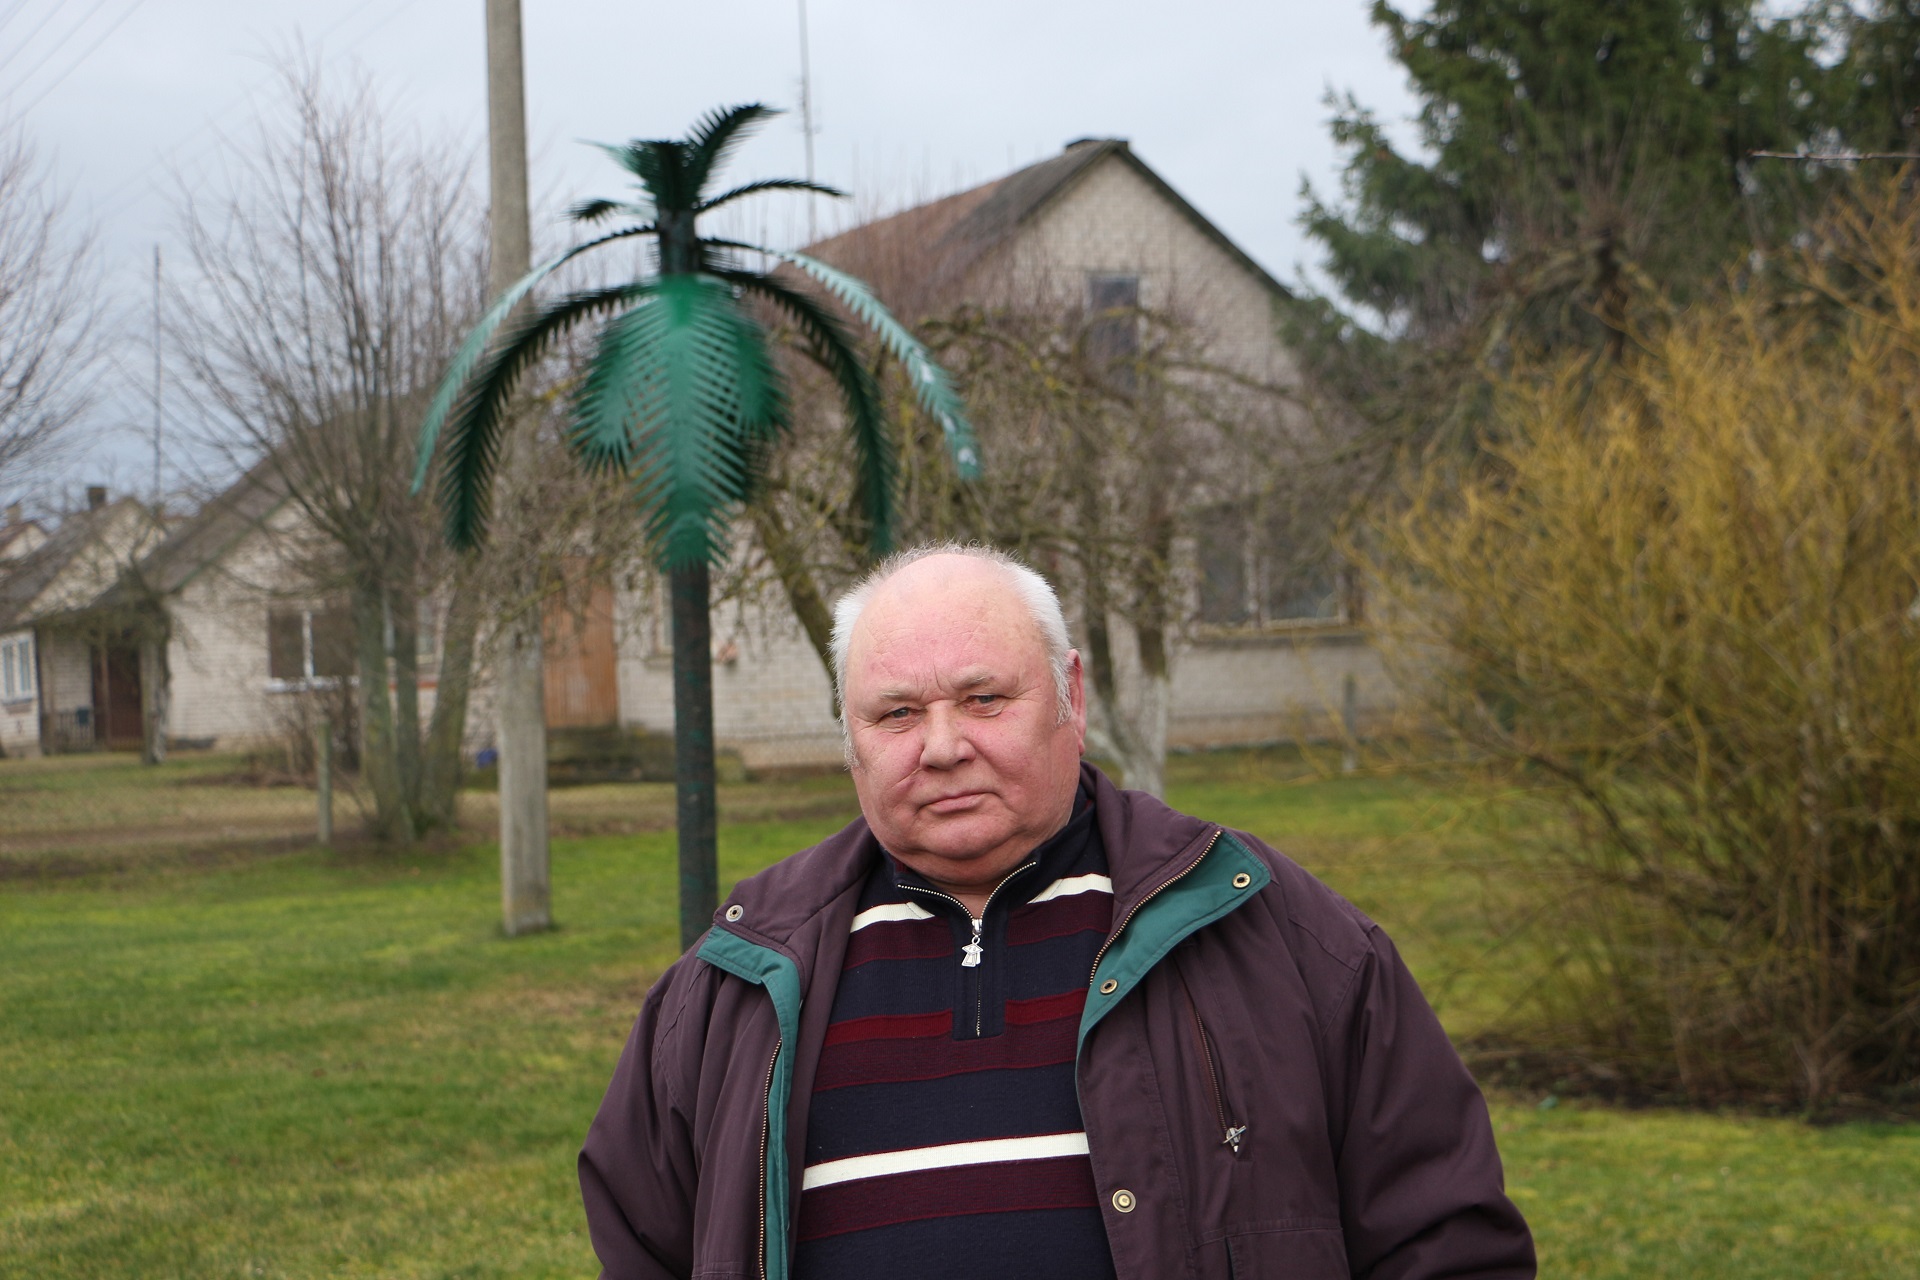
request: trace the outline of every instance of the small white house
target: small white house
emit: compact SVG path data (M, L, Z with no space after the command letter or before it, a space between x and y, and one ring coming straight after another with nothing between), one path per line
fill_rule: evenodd
M105 488L90 488L88 509L66 516L52 534L7 539L9 547L30 541L33 549L0 562L0 755L37 755L51 750L141 746L145 729L147 683L143 682L143 656L138 636L90 612L94 602L161 539L161 527L149 509L131 497L109 502Z

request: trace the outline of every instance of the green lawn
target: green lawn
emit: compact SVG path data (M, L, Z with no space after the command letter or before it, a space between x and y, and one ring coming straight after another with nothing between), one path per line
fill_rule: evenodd
M594 1273L573 1183L572 1156L646 986L673 957L672 839L647 817L629 834L563 839L555 845L556 933L508 942L498 936L494 852L486 846L396 859L309 851L200 869L170 862L105 877L0 881L0 1276L580 1276ZM1592 1276L1887 1276L1911 1273L1920 1243L1920 1127L1850 1125L1818 1130L1791 1121L1593 1108L1496 1097L1495 1113L1515 1195L1535 1223L1548 1274ZM1510 810L1465 806L1406 779L1288 780L1285 761L1239 756L1176 761L1174 801L1275 839L1393 930L1457 1035L1496 1015L1522 979L1484 921L1511 915L1515 890L1500 836ZM737 877L837 826L854 812L843 780L729 788L722 809L754 817L722 827L723 876ZM601 825L670 808L665 788L633 787L569 799Z

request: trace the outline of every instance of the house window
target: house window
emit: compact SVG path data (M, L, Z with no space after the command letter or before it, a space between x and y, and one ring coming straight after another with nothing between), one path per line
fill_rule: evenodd
M1345 623L1350 620L1345 578L1325 546L1309 547L1301 535L1290 536L1276 521L1260 519L1250 503L1231 503L1204 512L1198 525L1199 621L1205 625L1224 628L1274 628Z
M422 661L431 661L438 652L441 625L443 621L443 611L436 602L429 598L422 598L417 602L416 617L416 657Z
M1088 359L1096 368L1105 367L1116 385L1123 391L1130 392L1135 388L1136 372L1130 361L1138 354L1140 337L1138 324L1139 278L1133 275L1094 275L1089 278L1089 319L1085 347Z
M274 608L268 612L269 675L275 682L296 683L336 680L352 676L355 668L352 619L346 607Z
M27 634L0 641L0 700L15 701L32 698L36 691L33 635Z

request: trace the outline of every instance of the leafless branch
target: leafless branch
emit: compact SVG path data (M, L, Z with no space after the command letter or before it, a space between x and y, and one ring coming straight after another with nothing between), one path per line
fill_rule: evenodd
M87 373L99 359L100 310L91 230L76 225L59 193L19 125L0 124L0 494L10 493L27 483L31 474L56 460L66 431L89 403Z

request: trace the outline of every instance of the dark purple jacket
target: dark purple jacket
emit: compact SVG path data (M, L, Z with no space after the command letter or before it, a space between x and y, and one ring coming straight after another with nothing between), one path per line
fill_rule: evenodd
M1506 1194L1484 1101L1398 955L1379 927L1288 859L1251 836L1187 817L1086 767L1114 889L1114 928L1092 972L1077 1063L1080 1102L1113 1258L1120 1279L1533 1277L1536 1263L1528 1228ZM591 1238L608 1278L724 1277L787 1280L812 1086L861 885L880 848L859 821L737 886L701 945L674 965L649 994L580 1154L580 1174Z

